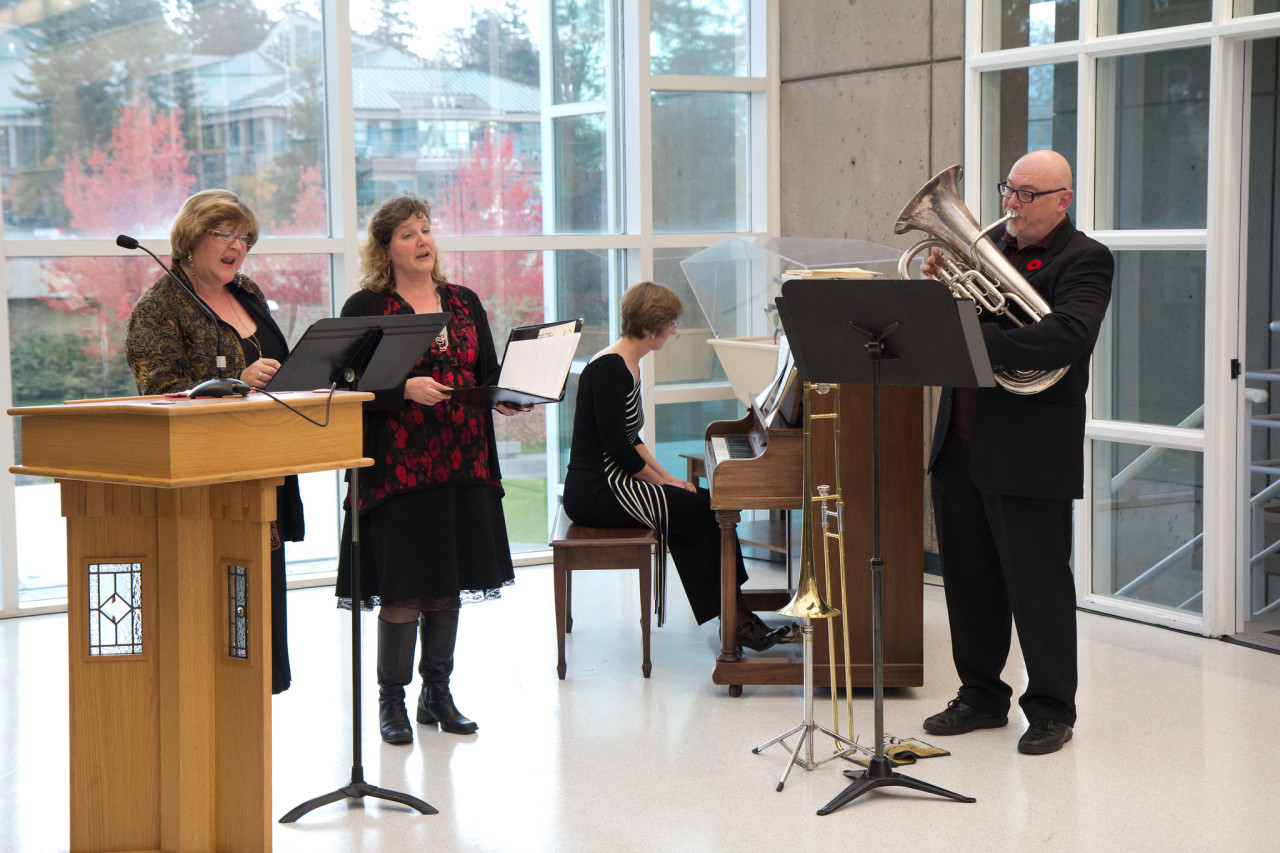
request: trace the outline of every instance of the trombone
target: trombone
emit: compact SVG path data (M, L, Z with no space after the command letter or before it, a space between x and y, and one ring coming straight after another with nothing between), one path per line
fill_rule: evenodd
M832 727L828 729L813 721L813 620L841 617L843 642L848 731L853 736L852 685L847 599L844 580L843 507L840 471L840 385L806 382L804 386L802 546L802 562L795 595L786 606L776 611L780 615L801 619L804 683L804 718L801 723L751 750L756 755L777 742L790 750L790 757L775 790L781 791L793 766L798 764L808 771L835 758L846 757L857 750L871 755L871 751L839 733L838 692L834 632L828 631ZM833 420L834 494L828 484L813 486L812 445L812 424L814 420ZM824 598L816 580L815 554L820 544L826 590L831 591L830 539L836 540L840 583L841 609L832 608ZM814 759L815 729L835 740L835 751L825 758ZM814 414L813 395L832 393L833 412ZM814 543L813 512L820 513L821 543ZM789 747L785 739L798 733L800 737L794 748ZM799 757L803 747L806 757Z

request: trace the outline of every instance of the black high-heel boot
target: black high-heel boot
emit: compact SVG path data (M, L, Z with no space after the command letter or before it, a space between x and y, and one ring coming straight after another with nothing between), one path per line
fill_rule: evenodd
M423 682L417 706L417 722L426 725L438 723L443 731L456 734L470 734L477 731L479 725L460 713L454 704L449 687L449 680L452 670L459 614L457 610L444 611L424 611L419 618L422 626L423 650L419 669Z
M379 688L379 720L381 735L384 741L390 744L407 744L413 742L412 730L405 704L404 688L412 681L414 656L418 630L415 623L392 623L378 619L377 677Z

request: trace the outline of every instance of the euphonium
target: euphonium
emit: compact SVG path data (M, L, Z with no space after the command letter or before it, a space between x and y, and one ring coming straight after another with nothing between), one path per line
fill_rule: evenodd
M899 260L898 271L901 278L910 278L908 266L918 253L938 247L953 257L944 256L935 277L946 284L957 298L970 299L982 310L1006 317L1020 327L1041 321L1052 309L1004 256L986 234L1017 215L1013 210L984 230L962 201L956 187L964 169L957 165L942 171L923 186L902 210L894 227L896 235L912 230L921 230L933 238L919 242L906 251ZM1056 383L1069 369L1064 367L1052 370L1006 370L995 373L996 382L1010 392L1027 395L1041 392Z

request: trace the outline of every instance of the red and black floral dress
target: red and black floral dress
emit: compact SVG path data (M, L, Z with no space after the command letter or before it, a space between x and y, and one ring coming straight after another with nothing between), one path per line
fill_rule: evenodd
M498 598L502 587L513 583L514 577L501 500L502 494L491 411L447 401L429 407L404 398L404 386L380 392L364 408L364 452L375 464L358 472L362 559L361 596L366 606L455 598L463 602ZM409 375L430 377L447 386L483 385L499 368L487 315L477 295L469 289L448 283L441 291L442 309L448 312L447 340L437 339ZM341 316L378 316L415 313L412 307L396 295L359 291L346 301ZM350 518L344 523L337 587L339 597L350 600Z

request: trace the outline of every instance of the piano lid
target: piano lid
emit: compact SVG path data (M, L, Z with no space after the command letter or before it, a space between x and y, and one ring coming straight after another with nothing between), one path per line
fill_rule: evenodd
M714 336L718 338L771 337L781 329L774 302L780 291L782 276L787 270L858 267L895 278L901 250L861 240L789 237L747 237L734 235L692 255L681 262L681 268Z

